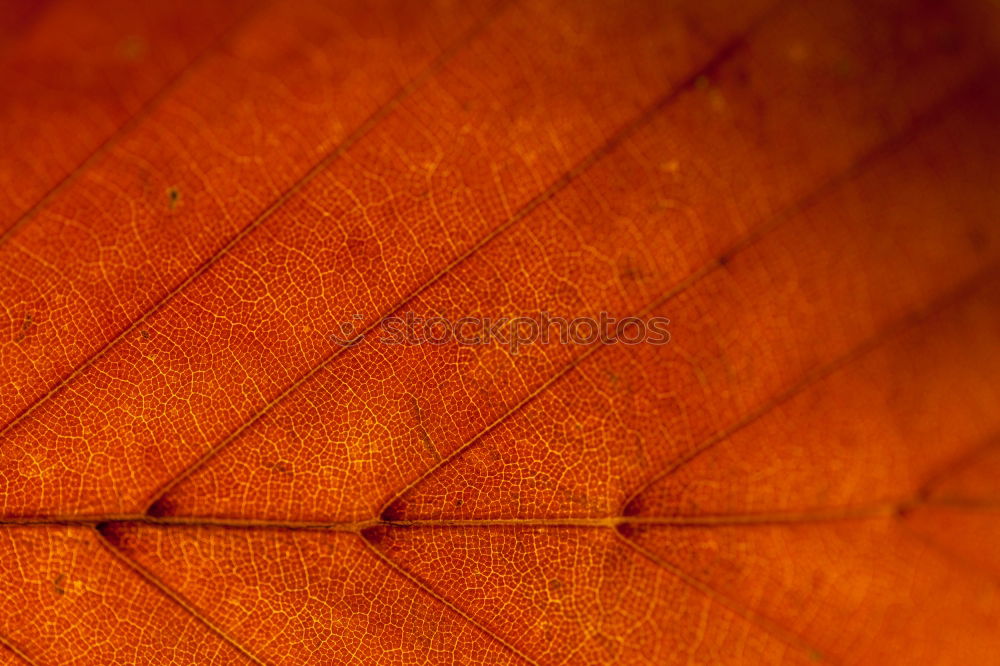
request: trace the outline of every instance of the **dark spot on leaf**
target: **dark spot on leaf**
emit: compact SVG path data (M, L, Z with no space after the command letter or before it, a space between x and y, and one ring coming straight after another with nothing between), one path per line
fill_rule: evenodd
M180 204L181 194L178 188L172 186L167 188L167 194L169 210L174 211Z
M461 507L464 503L463 498L459 498L454 501L454 505L457 507Z
M627 517L630 516L635 516L639 514L641 510L641 501L639 497L631 499L622 510L622 515Z
M263 467L276 471L287 476L291 474L291 468L288 464L280 462L276 462L274 463L264 463Z
M384 522L393 522L402 520L403 516L403 509L401 500L397 500L384 509L380 517Z
M164 497L159 499L150 506L147 512L148 515L152 517L164 517L170 515L174 512L173 502Z
M142 338L148 340L151 336L150 332L146 329L139 330L142 337Z
M388 527L382 526L374 526L361 530L361 535L368 543L377 548L385 541L388 534Z
M26 338L27 334L31 327L33 322L33 317L31 313L25 313L18 335L14 339L14 343L20 343Z
M621 523L616 526L616 529L621 536L626 539L632 539L636 533L636 529L634 525L627 523Z
M641 281L646 277L646 273L636 261L630 257L626 257L619 262L618 269L620 278L625 281L634 282Z
M62 586L63 581L64 583L65 578L65 574L61 573L53 580L53 587L56 594L61 596L64 595L66 590Z
M96 525L96 529L107 542L118 549L124 542L124 538L125 534L123 524L115 522L104 522Z

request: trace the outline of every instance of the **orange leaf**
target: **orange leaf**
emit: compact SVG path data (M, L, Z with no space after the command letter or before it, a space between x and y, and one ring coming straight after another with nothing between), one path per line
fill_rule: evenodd
M0 32L0 480L0 657L3 663L734 663L989 664L1000 648L1000 446L1000 273L995 10L969 2L516 2L165 2L56 0L42 5L12 4Z

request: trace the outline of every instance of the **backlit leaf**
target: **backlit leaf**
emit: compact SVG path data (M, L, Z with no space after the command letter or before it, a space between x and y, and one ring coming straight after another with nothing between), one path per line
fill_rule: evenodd
M995 8L974 1L776 2L341 0L194 2L6 2L0 23L0 663L33 663L988 664L1000 651L1000 446L1000 224L1000 92L996 89ZM502 335L482 335L477 344L394 344L405 321L495 322L558 319L669 321L667 344L532 339L517 347Z

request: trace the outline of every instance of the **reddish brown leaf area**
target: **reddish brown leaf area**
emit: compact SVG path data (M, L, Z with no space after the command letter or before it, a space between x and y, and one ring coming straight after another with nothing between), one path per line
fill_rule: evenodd
M995 8L971 1L783 2L360 0L192 3L58 0L4 4L0 40L0 663L869 664L991 664L1000 652L1000 173ZM532 342L516 350L497 337L474 344L388 344L398 317L511 318L667 317L669 344ZM351 324L351 345L335 340Z
M251 8L250 2L214 0L195 3L181 11L174 3L158 1L140 3L122 0L52 0L45 2L5 0L0 47L0 136L5 154L0 166L0 231L5 235L39 211L76 172L85 169L116 134L141 122L153 102L168 95L184 73Z

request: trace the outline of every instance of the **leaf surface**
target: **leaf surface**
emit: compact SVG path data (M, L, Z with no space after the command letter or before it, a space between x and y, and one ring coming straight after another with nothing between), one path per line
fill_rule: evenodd
M335 2L100 5L64 1L11 13L0 42L5 150L0 162L0 479L0 655L5 663L888 663L990 663L1000 630L997 506L1000 303L997 96L989 11L974 3L684 2ZM546 312L553 317L669 318L668 345L609 343L387 345L399 317L512 319Z

